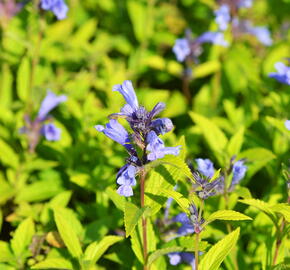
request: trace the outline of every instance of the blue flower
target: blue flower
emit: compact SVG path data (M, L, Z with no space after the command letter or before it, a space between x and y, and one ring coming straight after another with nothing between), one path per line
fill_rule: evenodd
M198 167L197 169L200 173L209 178L212 178L214 174L214 167L212 162L208 159L203 159L199 158L194 160L197 162Z
M155 131L157 135L162 134L162 135L172 130L173 129L173 125L172 121L168 118L159 118L157 119L152 121L151 125L154 130Z
M58 104L67 100L67 97L64 95L58 96L53 93L54 92L48 91L46 96L42 102L39 110L37 118L41 121L44 121L48 115L48 113L58 105Z
M221 7L217 10L215 12L215 16L216 16L215 20L219 27L219 30L224 31L227 29L229 23L231 18L230 13L230 9L228 5L224 4L225 5L221 5Z
M186 57L190 55L191 51L189 41L185 38L181 38L183 39L177 39L173 48L173 52L175 53L176 57L179 62L183 62L186 58Z
M195 268L195 258L193 253L185 252L173 252L166 255L169 257L169 261L171 265L177 265L183 262L190 264L192 266L192 270L196 269Z
M290 131L290 120L286 120L284 123L284 124L286 128L286 129Z
M277 71L276 73L271 73L270 72L269 77L274 78L278 81L285 84L290 85L290 67L286 66L285 64L281 62L277 62L275 65L275 67Z
M200 43L212 43L216 45L221 45L219 46L227 47L229 45L227 41L224 38L224 34L221 32L209 32L211 31L203 33L201 36L198 37L197 41Z
M147 136L147 146L146 150L150 152L147 156L148 160L152 161L158 159L162 158L166 155L169 154L174 155L178 155L180 150L180 146L174 147L165 147L163 142L157 135L154 131L150 131L148 135Z
M106 136L120 144L123 145L126 149L130 151L133 148L131 144L130 145L130 140L129 135L125 128L116 120L115 119L111 119L106 125L106 127L105 127L102 125L96 125L95 127L99 132L103 132Z
M233 187L238 184L241 181L242 177L243 179L247 170L247 166L244 165L244 161L242 160L238 160L238 161L234 163L232 170L233 176L232 180L231 187Z
M179 236L183 236L191 234L195 232L194 227L191 221L187 216L185 213L181 213L172 218L172 221L181 223L182 225L183 226L179 227L177 232Z
M260 41L260 42L266 46L271 46L273 42L272 40L270 31L265 27L263 26L260 26L256 27L250 27L248 32L257 37L256 38Z
M137 170L135 166L126 164L126 165L121 168L117 176L117 182L120 186L117 191L119 195L123 196L128 197L133 195L133 191L132 186L134 186L136 185L136 181L135 177Z
M240 0L238 4L238 7L241 8L241 7L248 8L252 7L252 3L253 5L252 1L254 0Z
M65 19L68 11L68 8L64 1L65 0L41 0L40 4L41 8L45 10L49 10L53 12L59 21L60 20Z
M53 123L51 123L43 125L41 131L44 136L45 136L46 140L51 141L58 141L60 139L61 131L60 129L56 127Z
M136 95L131 81L127 80L125 80L122 85L118 84L113 87L113 91L117 91L121 93L126 101L127 103L122 109L125 115L126 114L130 115L135 111L137 111L139 107L138 100Z

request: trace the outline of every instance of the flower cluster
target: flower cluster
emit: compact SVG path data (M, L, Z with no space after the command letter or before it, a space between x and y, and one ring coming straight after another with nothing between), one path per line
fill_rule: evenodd
M290 67L286 66L285 64L281 62L277 62L275 65L277 72L273 72L269 74L269 77L273 78L282 83L288 85L290 85Z
M132 186L136 186L136 176L140 171L143 166L149 162L162 158L168 154L175 155L179 154L180 147L165 147L164 142L157 136L167 133L173 129L173 125L170 119L166 118L161 118L153 119L158 114L165 108L165 104L160 102L149 112L142 106L140 106L131 81L126 80L122 85L116 85L113 87L113 91L117 91L122 94L127 103L122 108L120 112L110 115L111 120L109 122L106 126L96 125L95 127L99 132L103 132L108 137L125 147L130 156L127 160L127 164L121 168L117 175L117 182L120 186L117 191L120 195L128 197L133 195L133 191ZM125 128L115 119L119 117L125 117L133 132L130 135ZM142 156L139 155L136 147L141 148Z
M42 9L52 11L59 21L60 20L65 19L68 11L68 7L65 3L64 0L41 0L40 2L40 6Z
M212 181L208 181L214 176L215 171L213 163L208 159L204 159L198 158L200 159L196 159L197 164L198 168L197 167L198 172L193 173L196 182L193 186L196 188L196 192L201 199L205 199L218 193L223 193L225 189L225 179L224 174ZM228 190L232 191L236 185L238 185L240 181L244 178L247 168L244 164L244 160L239 160L230 166L230 170L229 174L232 174L232 178L231 183Z
M52 120L48 113L55 108L60 103L66 101L67 97L65 95L57 96L52 92L48 91L46 96L42 102L36 118L32 121L29 116L25 116L26 126L21 129L21 133L26 133L28 137L30 151L33 152L39 141L40 135L44 135L45 138L49 141L56 141L60 139L61 130L54 125L54 124L50 122L45 124L46 120Z

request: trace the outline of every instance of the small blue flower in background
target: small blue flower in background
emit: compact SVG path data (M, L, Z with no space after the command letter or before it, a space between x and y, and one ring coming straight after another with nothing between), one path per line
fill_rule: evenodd
M158 114L165 108L165 104L161 102L157 103L152 110L148 112L143 106L140 106L134 89L131 81L127 80L120 84L113 86L113 91L119 92L124 98L127 103L124 105L119 113L114 113L109 116L111 119L109 123L105 127L101 125L96 125L95 127L98 131L103 133L108 137L124 146L130 155L125 165L120 170L117 175L117 184L120 185L117 191L119 195L127 197L134 195L132 187L136 185L136 175L140 174L140 170L143 170L143 166L154 160L162 158L167 154L178 155L180 150L180 146L174 147L165 147L164 142L157 136L166 133L173 129L172 121L168 118L161 118L153 119ZM133 132L130 133L115 119L119 117L125 117ZM136 146L141 149L142 154L138 153Z
M228 25L231 19L230 13L230 9L228 5L224 4L222 5L221 5L219 9L214 12L216 17L215 20L215 21L218 25L219 26L219 30L224 31L228 28Z
M60 139L61 131L60 129L56 127L53 123L49 123L42 126L42 130L41 130L43 135L45 136L46 140L51 141L58 141Z
M211 43L217 45L223 46L224 47L228 47L229 44L228 43L224 38L224 34L221 32L209 32L211 31L203 33L199 38L198 36L197 40L198 42L203 43Z
M195 232L194 227L192 224L192 223L188 217L187 217L186 213L181 213L176 216L172 218L172 221L181 223L182 225L182 226L178 228L177 233L179 236L183 236L191 234Z
M244 165L244 160L238 160L238 161L234 163L232 170L233 176L232 180L231 187L233 187L239 183L244 177L247 170L247 166Z
M290 131L290 120L286 120L284 123L284 124L286 128L286 129Z
M58 104L66 101L67 99L68 98L64 95L58 96L56 95L52 92L48 90L47 93L46 97L44 99L41 104L37 117L40 121L44 121L47 117L49 112L55 108Z
M52 11L59 21L60 20L65 19L68 11L68 7L65 3L64 0L41 0L40 5L42 9Z
M57 96L52 92L48 90L46 96L42 102L36 118L32 121L28 115L25 116L25 120L26 124L22 129L21 127L20 132L27 134L29 145L29 151L34 152L37 145L40 139L41 134L49 141L55 141L60 140L61 130L52 123L45 124L45 121L52 119L49 115L50 111L52 110L61 103L66 101L67 97L64 95Z
M257 38L260 42L266 46L271 46L273 42L272 40L270 31L266 28L268 27L260 26L256 26L258 27L250 27L248 31Z
M285 64L281 62L278 62L274 65L277 71L275 74L274 72L269 74L269 77L274 78L278 81L285 84L290 85L290 67L286 66Z
M252 4L253 0L240 0L238 4L238 7L241 8L241 7L248 8L252 7L253 3Z
M211 179L214 174L214 166L212 162L208 159L203 159L199 158L194 160L197 162L198 168L197 168L199 172L203 174L205 176Z
M175 53L176 57L179 62L183 62L186 58L187 57L191 54L190 44L188 40L185 38L181 38L183 39L177 39L173 48L173 52Z
M177 265L183 262L184 262L192 266L192 270L195 270L195 258L193 253L185 252L173 252L166 255L169 257L169 261L171 265Z

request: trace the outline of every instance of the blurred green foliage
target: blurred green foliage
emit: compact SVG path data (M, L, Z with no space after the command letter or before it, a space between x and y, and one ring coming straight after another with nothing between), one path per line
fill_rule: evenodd
M237 222L241 229L235 254L240 269L271 269L272 245L275 237L271 220L263 213L238 202L239 197L246 199L253 197L267 202L271 205L286 202L287 194L286 183L281 172L281 163L289 164L290 132L284 128L284 120L289 119L290 91L289 86L283 85L268 77L268 73L274 71L274 63L290 55L290 35L289 26L290 2L286 0L256 0L253 7L241 14L259 25L268 25L275 43L268 49L251 37L243 37L232 42L231 47L206 46L198 64L193 69L193 78L189 85L193 100L186 100L182 92L182 77L183 65L176 61L172 49L175 39L184 35L185 28L191 29L195 37L210 29L214 29L213 10L218 6L214 0L122 0L118 1L66 0L69 7L68 19L57 21L51 13L38 10L32 3L26 4L23 10L1 27L0 79L0 269L48 269L57 265L61 269L140 269L142 253L138 255L138 244L132 236L133 254L130 240L125 238L123 222L123 208L126 200L116 193L116 173L124 163L126 156L122 147L95 132L94 125L107 123L107 115L118 111L123 101L121 96L112 92L112 87L126 79L133 80L139 101L150 110L159 101L165 102L167 106L162 116L171 118L175 126L175 131L163 136L169 145L178 145L180 137L184 134L186 149L183 159L193 165L194 158L200 157L213 159L217 167L226 168L232 155L247 159L248 171L240 186L248 187L230 195L230 207L253 217L254 222ZM42 139L33 154L28 153L27 137L18 131L24 126L25 114L35 115L47 90L68 95L68 100L53 111L56 126L62 129L61 140L57 142L49 142ZM159 222L149 222L150 252L165 247ZM228 234L222 222L208 227L205 234L211 245ZM189 265L170 266L166 256L159 256L152 265L151 269L189 269ZM289 264L289 241L283 241L278 258L279 263ZM164 196L159 204L147 197L155 212L155 220L162 220L163 211L159 211L166 200ZM224 201L218 197L209 199L207 212L224 208ZM154 170L147 183L158 181L159 187L164 183L158 170ZM181 178L179 184L183 194L187 194L191 183ZM227 257L220 269L235 269L231 258ZM172 216L181 212L175 203L170 211ZM138 225L131 228L133 234L138 234ZM154 190L148 183L148 192L154 195ZM133 200L138 201L138 189Z

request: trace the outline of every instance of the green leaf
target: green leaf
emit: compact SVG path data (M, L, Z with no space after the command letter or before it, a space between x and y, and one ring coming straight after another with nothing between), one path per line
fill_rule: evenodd
M8 262L13 260L14 258L13 254L12 254L8 243L3 241L0 241L0 263L4 262ZM1 266L0 268L1 270Z
M31 269L59 269L68 270L72 270L74 269L72 263L69 261L62 258L49 258L32 266Z
M201 115L197 114L193 112L189 113L194 122L199 126L202 132L202 133L206 140L210 148L214 151L220 152L225 149L226 144L227 145L228 141L225 135L219 127L211 120Z
M194 68L193 73L193 78L200 78L205 77L220 70L221 66L220 62L216 60L212 61L209 61L198 65Z
M280 214L284 217L287 222L290 222L290 208L289 204L284 203L280 203L280 204L275 205L270 208L275 212Z
M256 199L242 199L244 200L239 200L239 202L255 207L262 211L272 220L275 225L277 225L277 219L271 205L263 201Z
M7 143L2 140L0 140L0 147L1 151L0 160L4 165L12 166L10 167L16 168L18 167L19 161L17 154L14 151Z
M12 88L13 82L13 76L8 64L4 62L2 65L2 68L0 76L0 90L1 88L0 95L0 102L3 107L5 106L6 107L10 105L12 98L13 92Z
M124 211L125 201L126 201L124 197L119 195L116 191L117 190L114 190L110 187L109 186L106 190L106 192L111 200L112 200L115 206L122 211Z
M106 251L110 246L124 239L123 237L119 236L106 236L98 243L99 242L94 242L87 247L85 251L84 258L84 260L90 261L90 265L95 265L96 263L99 259Z
M276 157L272 152L267 149L263 148L251 148L251 149L244 151L238 155L237 159L246 158L249 163L249 168L247 172L248 177L250 178L259 170L264 166L270 161L276 158Z
M240 151L243 143L244 137L244 131L245 131L244 127L241 127L231 138L228 143L227 147L227 151L230 158L231 157L238 154Z
M207 219L208 222L211 222L215 220L248 220L252 220L252 218L245 215L241 213L231 210L219 210L210 215Z
M248 188L240 186L234 189L236 190L234 191L236 195L245 199L251 199L252 197L252 196Z
M149 264L149 266L156 260L160 257L166 254L173 252L179 252L183 251L183 249L182 247L172 246L174 247L169 247L161 249L156 250L156 251L149 255L147 263L148 266Z
M1 232L3 221L3 214L1 208L0 211L0 234Z
M144 212L147 208L145 207L141 209L140 209L135 205L132 203L127 201L125 204L124 213L124 220L126 235L126 237L130 236L133 231L139 220L142 216Z
M58 208L54 210L54 216L57 227L58 230L61 236L61 237L72 256L79 258L82 254L82 251L79 240L75 231L73 228L72 223L68 214L65 210L66 209Z
M26 251L28 246L31 242L33 236L35 232L34 228L34 224L31 218L27 218L27 219L20 223L20 224L17 228L11 241L11 245L13 252L16 256L20 256Z
M18 96L22 101L26 101L29 95L31 89L29 89L30 75L30 63L28 57L24 57L22 60L18 69L17 76L17 92Z
M160 192L166 194L166 195L168 198L171 197L176 201L181 208L183 212L189 214L189 209L188 209L190 202L187 198L186 198L180 193L176 191L172 190L160 189Z
M210 249L205 255L202 260L199 266L199 270L217 270L223 261L230 252L234 247L235 246L239 236L240 228L237 228L237 229L229 234L212 247Z

